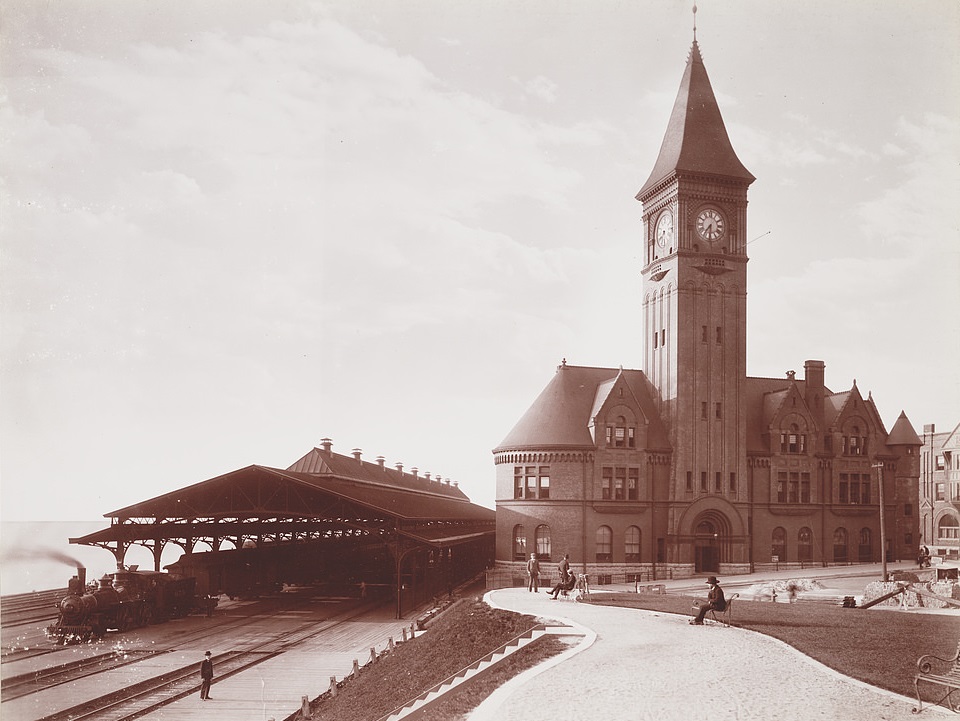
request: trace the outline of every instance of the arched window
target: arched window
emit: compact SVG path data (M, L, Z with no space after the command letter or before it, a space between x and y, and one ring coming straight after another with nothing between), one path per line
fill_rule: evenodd
M525 530L523 525L518 524L513 527L513 556L514 560L525 560L527 557L527 550Z
M772 556L776 557L778 562L785 562L787 559L786 554L787 550L786 545L786 530L782 527L777 527L773 530L772 537Z
M625 448L632 448L636 447L636 427L628 425L627 419L623 416L618 416L613 423L606 426L606 444L608 447Z
M838 527L834 532L833 538L834 552L833 554L834 562L845 563L848 561L848 549L849 543L847 530L842 527Z
M802 433L797 423L792 423L788 430L781 431L780 435L781 447L781 453L801 454L806 452L806 434Z
M955 544L960 536L960 523L957 518L945 513L939 520L937 526L937 535L939 544L945 542Z
M870 529L866 527L861 529L859 536L858 559L861 562L869 562L873 559L872 548L872 533Z
M630 563L640 563L640 549L641 533L639 528L635 526L630 526L626 529L625 536L625 562Z
M802 527L798 533L798 559L801 563L805 562L809 562L813 560L813 535L811 530L807 527Z
M595 535L596 541L596 562L608 562L612 561L612 530L606 526L598 527Z
M540 525L536 527L535 536L536 552L539 559L548 561L551 560L551 547L550 528L546 525Z

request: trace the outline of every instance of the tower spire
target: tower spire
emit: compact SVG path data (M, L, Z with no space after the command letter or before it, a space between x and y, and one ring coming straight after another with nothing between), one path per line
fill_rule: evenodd
M696 20L697 6L698 5L694 4L692 9L693 15L693 41L695 44L697 40L696 33Z

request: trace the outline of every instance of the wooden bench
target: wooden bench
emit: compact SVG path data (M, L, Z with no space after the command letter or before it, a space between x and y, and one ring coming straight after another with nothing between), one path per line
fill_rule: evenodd
M730 597L726 599L726 604L724 610L719 612L721 614L719 620L717 617L717 611L710 609L709 614L713 620L726 626L731 626L730 621L732 614L732 607L735 599L739 598L739 593L735 593Z
M919 713L923 709L923 704L919 689L919 682L923 682L935 685L946 689L945 695L938 699L936 704L940 704L945 700L952 711L956 712L960 711L960 707L955 706L951 697L954 692L960 690L960 643L958 643L957 651L953 657L946 659L931 655L926 655L919 658L917 662L918 672L915 676L914 683L918 701L918 707L913 709L913 713Z

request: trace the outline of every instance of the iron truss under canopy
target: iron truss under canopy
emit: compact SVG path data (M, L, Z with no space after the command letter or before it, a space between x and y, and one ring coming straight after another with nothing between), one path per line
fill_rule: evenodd
M105 514L112 522L108 528L69 541L75 544L97 546L110 550L120 565L130 545L141 544L153 552L156 570L160 569L160 558L165 545L171 542L189 553L202 545L217 551L225 541L237 548L252 540L256 544L351 538L440 549L484 540L492 545L495 534L495 511L473 504L454 486L330 452L316 448L287 470L253 465Z

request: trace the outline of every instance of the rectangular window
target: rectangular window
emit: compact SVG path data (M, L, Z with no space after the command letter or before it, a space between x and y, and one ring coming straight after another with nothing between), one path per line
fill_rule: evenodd
M715 492L722 492L722 473L718 471L715 474Z
M514 498L523 498L524 484L523 467L515 467L514 496Z
M800 475L800 503L811 503L811 493L810 474L805 472Z
M777 499L778 503L787 503L787 472L778 472L777 483Z
M789 474L789 490L788 503L799 503L799 475L796 471Z
M907 503L909 504L904 504L903 510L903 514L906 518L912 516L912 504Z
M631 427L627 429L627 435L628 447L635 448L636 441L635 434L635 428Z
M626 481L626 469L622 467L616 468L616 473L614 481L614 500L624 500L624 496Z
M693 490L692 472L687 470L686 475L686 490L692 492Z
M935 500L940 501L945 500L945 483L936 483L936 493Z
M730 472L729 477L729 490L732 492L736 492L736 472Z
M630 468L628 472L628 477L627 494L628 500L638 500L639 476L639 468Z
M848 475L844 473L841 473L838 487L839 495L838 499L839 503L849 503L849 482Z
M850 487L850 504L860 504L860 484L858 480L858 476L855 474L851 474Z
M715 416L718 420L722 418L721 408L721 404L722 403L718 402L715 405Z
M722 329L719 325L716 328L716 344L721 344L722 342Z
M707 402L701 402L701 419L706 419L707 417Z
M657 331L653 331L653 346L655 349L659 347L659 334Z
M708 326L704 325L702 326L701 341L703 343L707 343L708 339L708 334L707 327Z
M869 474L863 474L860 476L861 482L861 504L869 504L871 500L871 492L870 494L871 483Z
M904 538L904 543L908 548L912 547L913 543L912 538L912 533L907 532L909 533L905 533Z
M626 433L626 429L622 427L618 427L614 429L614 446L620 448L625 446Z
M529 499L536 498L537 478L535 467L526 467L525 471L526 477L526 490L525 497Z
M661 345L665 347L665 329L661 329Z
M602 480L601 495L603 500L610 500L613 483L613 471L612 467L603 467L602 472Z
M540 467L539 490L539 497L545 499L550 497L550 484L549 467Z
M613 429L611 426L607 426L605 430L605 438L607 447L612 446L613 440Z
M700 486L700 490L704 492L708 491L707 480L707 472L701 470Z

